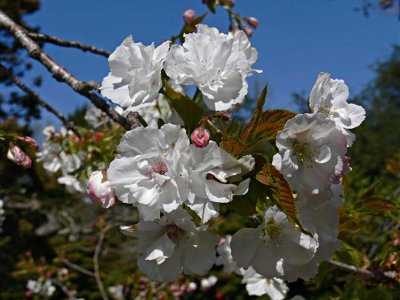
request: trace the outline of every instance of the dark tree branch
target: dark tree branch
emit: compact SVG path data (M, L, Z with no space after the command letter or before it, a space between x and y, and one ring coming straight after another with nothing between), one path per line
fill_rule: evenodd
M389 272L370 270L360 268L340 262L332 260L328 260L327 263L339 269L359 275L370 279L379 282L397 282L394 276Z
M32 98L36 103L40 105L48 111L56 116L66 127L66 128L72 130L78 137L82 137L81 136L79 132L72 122L69 122L62 113L57 110L45 101L38 96L40 95L37 94L28 87L18 78L14 76L11 70L6 68L5 66L0 63L0 71L4 72L4 73L8 78L11 81L16 85L24 92Z
M72 48L76 48L81 50L85 52L90 52L96 54L101 55L105 57L109 57L111 53L105 50L95 47L96 46L81 44L80 42L76 41L69 41L63 40L57 37L39 33L28 32L29 36L33 39L37 41L48 43L64 47Z
M74 270L79 272L83 274L91 277L95 277L95 276L94 272L87 270L72 262L66 259L62 259L62 262L67 266Z
M108 300L108 297L105 291L104 286L102 282L100 274L99 261L99 257L104 239L105 235L105 230L101 230L100 234L98 238L93 258L94 270L94 276L96 280L98 287L100 293L103 299L104 300Z
M2 27L9 31L23 47L27 49L29 55L46 67L56 80L64 82L77 92L87 98L97 107L108 115L112 119L128 130L131 128L126 119L120 115L101 97L97 94L98 84L94 82L84 82L79 80L70 73L62 66L56 62L40 48L38 44L31 39L25 30L11 19L0 9L0 27Z

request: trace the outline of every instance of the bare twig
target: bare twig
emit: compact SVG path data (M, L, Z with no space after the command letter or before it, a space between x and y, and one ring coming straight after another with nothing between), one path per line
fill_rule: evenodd
M62 113L57 110L45 101L39 97L39 95L33 91L28 87L18 78L14 76L11 70L6 68L5 66L0 63L0 70L3 71L6 76L23 91L33 99L34 101L53 114L66 126L66 128L71 130L79 137L81 136L79 132L72 122L69 122Z
M29 36L33 39L37 41L48 43L64 47L72 48L76 48L81 50L85 52L90 52L96 54L101 55L105 57L109 57L111 53L105 50L95 47L96 46L81 44L80 42L76 41L71 41L63 40L57 37L39 33L28 32Z
M5 207L8 209L25 210L30 210L34 211L40 208L40 203L35 199L31 200L31 201L23 203L9 203L9 201L6 201L5 203Z
M29 55L46 67L56 80L66 83L77 92L87 98L97 107L106 113L111 119L120 124L125 128L129 130L130 126L126 120L120 115L101 97L97 94L98 84L92 81L86 82L80 81L69 72L62 66L56 62L40 48L38 44L31 39L25 30L11 19L0 9L0 27L3 27L10 32L23 47L27 50Z
M85 269L74 263L66 259L62 259L62 262L67 266L83 274L91 277L95 277L95 273L86 269Z
M339 269L369 278L369 279L380 282L396 282L395 277L389 272L370 270L359 268L352 265L348 265L348 264L332 260L328 260L327 263Z
M100 275L99 263L98 261L105 235L105 230L101 230L97 242L94 255L93 257L94 271L94 276L96 280L98 287L100 293L103 299L104 300L108 300L108 297L105 291Z
M51 279L52 283L61 289L62 292L66 295L69 300L74 300L75 298L72 292L61 282L55 279Z

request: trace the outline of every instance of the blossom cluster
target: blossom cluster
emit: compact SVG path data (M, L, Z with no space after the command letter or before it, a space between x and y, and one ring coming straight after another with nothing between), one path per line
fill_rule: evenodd
M331 79L328 73L320 74L310 94L309 101L310 113L298 114L281 126L277 123L265 128L278 128L265 142L278 151L272 156L269 150L255 149L253 140L262 138L254 129L263 118L262 105L258 105L252 121L243 130L229 131L225 123L235 124L227 113L242 104L248 91L247 76L260 72L252 68L259 54L251 45L245 33L239 30L225 34L205 25L196 25L196 32L185 34L182 45L172 44L168 40L157 47L134 42L130 36L109 56L110 72L102 81L101 93L117 105L118 112L127 118L136 116L132 129L124 133L116 149L116 156L90 175L87 187L88 196L96 203L108 209L119 202L131 205L137 209L139 216L138 224L120 226L123 234L137 238L136 253L139 267L151 281L174 281L181 273L205 276L214 265L223 266L224 272L240 274L250 295L268 295L273 299L283 299L289 289L283 280L309 279L316 275L319 263L329 258L339 248L337 207L341 205L341 179L350 169L347 151L356 139L350 130L360 125L366 116L362 107L347 102L349 91L343 80ZM231 203L253 195L251 181L257 181L264 164L275 169L287 184L293 197L294 217L278 204L280 199L272 199L277 204L266 208L258 215L259 225L249 228L242 228L221 242L214 223L227 217ZM45 146L39 157L47 171L64 174L58 180L79 192L83 190L82 181L67 183L68 178L77 172L86 153L82 151L65 152L56 141L58 137L51 128L47 128ZM109 120L93 107L88 109L86 121L96 129ZM196 92L192 99L184 93L187 85L196 86ZM264 189L276 189L267 182L262 182ZM200 111L201 116L195 116L195 111L186 112L194 107ZM207 283L216 284L217 280L209 276ZM186 103L189 107L183 108L177 102ZM68 137L69 133L64 130L61 136ZM214 112L208 116L203 111Z
M149 46L134 42L131 36L125 39L121 45L110 55L109 60L111 72L103 80L101 90L102 94L127 111L136 111L154 102L159 96L159 92L162 86L161 69L166 72L173 86L196 85L202 93L204 102L209 109L219 111L227 110L243 102L248 89L246 79L248 75L259 72L251 67L256 61L258 54L256 49L251 46L247 37L243 31L238 31L226 35L221 33L215 28L210 28L205 25L197 25L197 32L185 35L185 42L181 45L172 45L167 41L156 48L153 44Z
M63 127L57 132L54 126L52 125L46 127L43 131L46 140L43 143L42 151L37 153L37 161L42 162L43 167L48 173L53 174L61 171L61 176L57 178L58 183L65 185L68 191L72 193L77 192L83 192L85 184L83 180L78 178L75 174L81 168L83 160L86 154L84 151L76 151L64 145L78 140L79 138L70 131Z
M47 298L51 297L55 292L56 291L56 287L55 287L50 279L42 280L35 280L29 279L26 286L28 290L28 291L25 296L32 296L32 294L36 294Z

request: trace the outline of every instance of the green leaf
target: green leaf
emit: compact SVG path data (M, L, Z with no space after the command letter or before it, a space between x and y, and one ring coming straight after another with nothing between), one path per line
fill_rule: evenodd
M294 225L298 227L301 231L307 234L311 235L302 225L297 212L295 205L295 200L291 189L289 184L281 173L270 163L266 163L260 171L256 175L256 179L265 186L270 187L270 192L269 196L273 202L277 205L280 210L284 212L287 216L289 221Z
M358 250L352 246L344 242L343 242L340 248L335 254L333 258L336 260L344 262L348 264L354 265L358 267L362 267L364 260L364 255Z
M180 116L184 122L188 132L190 132L197 127L201 118L203 114L203 110L188 97L177 92L172 88L166 80L164 80L165 91L164 89L165 94L169 99L172 106Z

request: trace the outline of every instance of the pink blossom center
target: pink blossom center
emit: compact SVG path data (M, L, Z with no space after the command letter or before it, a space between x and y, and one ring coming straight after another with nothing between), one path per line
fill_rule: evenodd
M152 164L152 171L155 173L159 173L157 174L163 175L167 173L168 171L167 165L163 162L161 161L157 161Z

